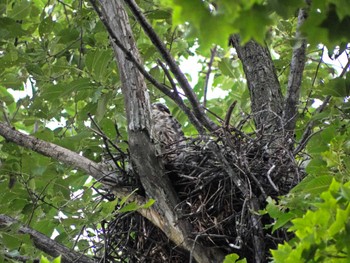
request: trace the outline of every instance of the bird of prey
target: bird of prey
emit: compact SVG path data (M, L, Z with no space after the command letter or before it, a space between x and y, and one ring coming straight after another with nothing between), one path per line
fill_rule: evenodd
M152 106L151 116L152 118L152 136L155 142L160 145L162 155L164 156L166 160L171 161L175 159L178 154L177 148L182 147L186 144L185 141L186 139L182 130L180 124L171 114L168 108L164 104L158 103L153 103Z

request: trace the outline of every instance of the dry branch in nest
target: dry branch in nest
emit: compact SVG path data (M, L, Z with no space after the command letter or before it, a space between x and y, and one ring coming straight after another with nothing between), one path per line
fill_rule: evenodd
M179 216L188 220L194 229L191 235L192 239L204 246L220 248L227 253L236 253L248 259L248 262L254 261L254 239L258 230L259 238L263 239L265 254L265 258L269 257L268 251L286 238L285 233L276 231L273 235L262 227L267 223L271 223L271 219L259 215L257 210L265 208L267 196L275 198L286 193L302 179L303 175L295 163L291 148L265 139L272 137L258 132L249 135L237 130L229 131L222 129L221 133L212 136L191 138L187 140L186 145L180 146L174 151L174 147L169 147L169 151L165 151L163 160L170 160L166 155L178 156L165 164L166 171L181 200L176 209ZM106 258L118 260L122 262L188 262L190 256L176 247L162 232L137 213L117 213L114 219L108 223L106 238ZM124 179L128 182L139 182L130 171L125 171ZM128 185L136 189L141 185ZM253 208L252 200L256 200ZM130 181L127 176L135 179Z

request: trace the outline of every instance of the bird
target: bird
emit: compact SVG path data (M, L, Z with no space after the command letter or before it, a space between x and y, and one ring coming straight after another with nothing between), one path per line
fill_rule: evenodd
M160 150L163 157L167 161L174 161L179 153L178 149L183 147L186 143L186 138L182 130L181 124L172 116L170 111L167 106L161 103L153 103L151 109L151 117L152 127L151 131L154 142L160 145Z

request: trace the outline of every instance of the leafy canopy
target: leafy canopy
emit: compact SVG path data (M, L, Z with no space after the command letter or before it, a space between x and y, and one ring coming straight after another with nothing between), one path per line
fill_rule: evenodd
M88 115L90 113L106 134L126 148L122 141L127 139L127 129L118 73L105 29L88 2L79 0L52 1L36 0L9 0L0 2L0 91L1 111L0 120L24 132L73 150L95 161L100 161L103 153L102 140L89 129L91 125ZM234 1L222 0L211 1L156 0L139 2L147 17L176 60L183 61L191 57L198 61L198 72L192 72L188 77L194 79L194 91L203 102L204 85L208 70L208 64L211 45L219 45L212 67L213 80L209 89L214 95L207 100L207 107L217 115L223 117L233 100L238 100L233 116L232 125L236 124L249 113L250 103L243 70L234 51L228 48L228 35L239 33L243 42L253 39L269 45L282 89L286 87L292 48L295 43L296 9L306 6L303 0ZM92 254L99 232L100 222L111 216L116 205L124 205L124 200L107 203L98 201L96 192L92 190L95 184L87 175L48 158L24 149L0 138L0 159L5 161L0 168L0 212L17 218L33 228L78 251L87 251ZM350 140L348 128L349 114L349 76L334 78L337 72L333 64L327 64L320 58L327 55L320 43L327 45L334 59L338 52L332 54L334 45L339 45L338 54L346 50L349 34L350 7L346 0L318 0L312 2L307 22L302 26L302 31L310 43L304 75L297 134L298 140L309 120L315 121L316 130L323 130L311 139L306 151L313 157L307 167L307 172L313 176L334 174L342 181L349 173L349 158ZM155 48L136 23L131 22L145 66L158 81L170 85L156 62L160 57ZM34 249L28 236L16 233L17 225L0 233L1 254L7 252L25 254L36 259L40 253ZM186 133L191 135L195 132L185 117L171 101L149 85L152 100L163 98L184 127ZM328 94L333 96L330 106L322 113L314 116L312 104L316 99L323 100ZM333 241L339 231L334 231L326 237ZM24 91L28 94L19 98L15 92ZM136 205L130 205L125 211L137 209ZM337 204L332 204L332 212L337 213ZM339 220L340 232L346 230ZM296 227L295 231L302 231L302 227ZM329 220L324 226L329 227ZM116 125L120 135L117 136Z

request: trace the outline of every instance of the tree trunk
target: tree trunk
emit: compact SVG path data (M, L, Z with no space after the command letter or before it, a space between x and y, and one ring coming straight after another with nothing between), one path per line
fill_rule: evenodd
M151 142L150 109L150 101L145 81L143 76L135 66L126 56L124 52L116 45L114 37L118 39L122 45L132 52L132 53L140 63L140 56L134 42L132 31L130 27L128 17L121 0L116 1L102 0L101 3L103 10L103 17L113 31L114 35L111 40L114 49L121 78L128 123L129 146L134 170L138 173L139 177L148 197L156 200L156 207L161 216L161 222L157 222L157 226L161 226L162 231L176 244L192 254L197 262L220 262L223 258L224 254L216 249L206 249L190 240L191 226L185 219L179 219L175 212L175 207L179 202L177 195L172 186L169 179L164 173L164 167L161 159L157 157L157 153L155 145Z

